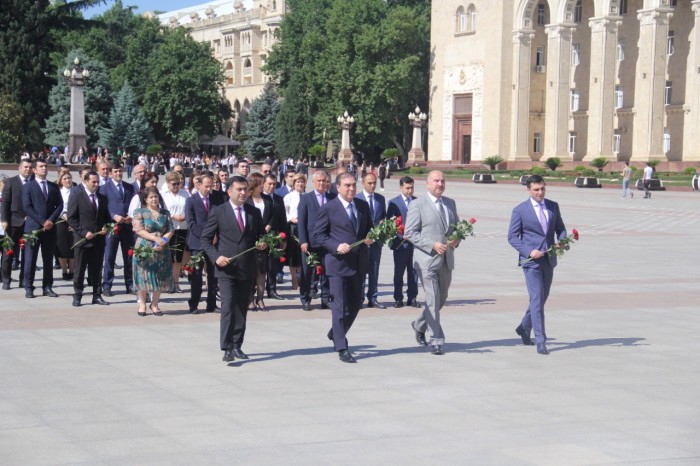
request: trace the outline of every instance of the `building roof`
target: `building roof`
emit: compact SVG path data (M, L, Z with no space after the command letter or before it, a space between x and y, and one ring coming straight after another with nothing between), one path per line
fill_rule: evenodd
M216 0L164 13L157 15L158 20L164 25L175 25L184 26L199 20L203 20L211 18L223 16L250 10L254 7L254 0Z

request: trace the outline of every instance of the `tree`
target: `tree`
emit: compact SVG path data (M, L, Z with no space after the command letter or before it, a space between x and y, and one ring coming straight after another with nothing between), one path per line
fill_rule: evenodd
M604 157L599 157L592 160L591 160L590 164L594 167L598 168L598 172L602 172L604 167L609 163L607 159Z
M230 106L222 95L224 76L221 64L212 56L209 44L194 41L183 28L164 32L164 43L150 55L148 66L142 65L142 79L146 79L143 107L144 112L154 126L157 136L173 144L178 142L195 143L201 135L212 134L221 121L230 117Z
M287 89L284 97L281 103L275 126L276 130L275 134L277 146L277 150L284 158L289 156L296 157L302 156L311 143L311 131L310 129L312 124L307 105L308 101L304 96L300 94L300 88L297 77L293 77Z
M113 148L120 146L131 152L136 151L143 151L152 142L151 129L147 120L137 102L133 92L127 82L125 83L115 98L113 107L110 114L108 126L99 130L101 144Z
M252 102L245 125L245 132L248 137L244 144L249 154L253 156L254 160L261 160L276 153L275 134L275 124L280 105L278 95L275 86L269 82L264 88L262 94Z
M557 157L550 157L546 159L545 163L547 167L554 171L560 166L561 166L561 159Z
M74 60L77 56L81 61L81 65L90 72L90 77L85 80L84 92L86 132L89 146L97 145L99 137L99 129L107 126L112 99L108 72L102 63L92 58L79 49L70 51L65 58L63 66L59 67L56 74L58 82L51 90L49 97L49 102L52 114L46 119L46 125L44 129L45 143L58 146L64 146L68 141L68 135L70 127L70 87L63 75L64 69L72 69Z
M21 106L10 95L0 95L0 160L4 162L15 162L19 161L19 155L23 145L23 137L22 128L23 116Z
M495 155L487 157L483 160L483 163L489 166L490 170L495 170L497 166L498 165L503 162L503 158L499 155Z

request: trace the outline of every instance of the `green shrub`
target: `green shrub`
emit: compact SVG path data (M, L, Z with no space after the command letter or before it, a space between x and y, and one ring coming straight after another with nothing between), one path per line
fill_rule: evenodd
M393 159L393 158L398 156L400 151L396 148L389 148L384 150L381 154L381 158L382 160Z
M599 157L594 159L590 162L591 166L598 168L598 171L602 173L603 169L609 162L605 157Z
M693 175L696 173L696 169L693 167L687 167L683 172L684 174L689 175Z
M586 167L582 165L578 165L575 167L575 171L581 172L582 171L586 169Z
M493 156L486 157L483 161L484 164L489 166L490 170L495 170L496 166L504 161L504 160L501 156L497 155L493 155Z
M150 154L156 154L162 152L162 146L159 144L152 144L147 147L146 152Z
M585 177L591 177L595 176L596 172L592 169L588 168L581 170L581 175Z
M547 174L547 170L541 167L534 167L531 169L531 173L534 175L538 175L543 176Z
M662 161L655 159L651 160L648 161L649 165L655 170L657 165Z
M409 174L417 175L424 174L428 173L428 170L426 168L422 167L410 167L408 171Z
M561 159L557 157L550 157L545 161L545 165L553 171L557 171L556 170L560 165L561 167Z

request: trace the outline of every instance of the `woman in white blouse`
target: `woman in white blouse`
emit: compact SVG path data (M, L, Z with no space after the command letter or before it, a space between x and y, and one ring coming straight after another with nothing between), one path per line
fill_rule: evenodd
M72 280L74 271L74 255L71 247L73 243L73 236L66 222L55 224L57 237L57 243L56 252L62 271L62 276L63 280ZM59 219L67 220L67 212L69 199L73 185L71 173L62 173L58 179L58 183L63 201L63 210Z
M292 283L292 289L298 290L298 281L297 270L301 263L301 252L299 242L294 238L298 238L298 207L301 195L304 193L306 185L306 176L298 172L292 179L293 185L293 191L287 194L284 198L284 202L287 219L292 237L289 242L286 250L287 258L287 263L290 268L290 272Z
M178 293L182 292L179 285L180 274L183 261L189 260L189 251L186 251L187 225L185 215L185 204L187 199L190 195L187 191L183 189L183 176L176 172L171 171L165 176L167 190L162 191L161 194L165 204L165 208L170 212L170 216L174 227L174 234L170 242L172 261L173 292Z

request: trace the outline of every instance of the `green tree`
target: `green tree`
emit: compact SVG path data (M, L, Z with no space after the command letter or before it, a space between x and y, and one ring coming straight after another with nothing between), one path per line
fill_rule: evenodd
M293 77L287 89L283 99L277 116L275 128L276 130L275 135L278 153L284 157L292 156L297 157L302 156L307 147L311 146L311 131L312 121L309 114L307 105L308 101L300 92L300 87L298 83L299 78Z
M602 173L603 169L609 162L605 157L598 157L591 160L590 164L594 167L598 168L598 171Z
M560 158L556 157L550 157L546 159L545 164L545 165L553 171L555 171L562 163Z
M21 105L8 95L0 95L0 160L4 162L15 162L19 160L19 156L24 142L22 130L23 117Z
M221 65L212 55L209 44L194 41L183 28L179 28L172 31L166 31L163 44L150 55L148 66L142 64L142 79L147 79L143 103L143 110L154 127L157 137L171 143L195 143L201 135L214 133L216 127L221 121L230 117L230 106L222 95L224 77Z
M115 98L113 107L110 114L108 126L99 130L101 144L113 148L120 146L129 151L143 151L152 142L151 129L147 120L137 102L133 92L127 82L125 83Z
M272 156L275 152L275 124L280 105L278 95L275 87L272 83L268 83L259 97L252 102L245 125L245 132L248 137L244 144L249 154L253 156L255 160L261 160L268 156Z
M108 72L104 64L92 58L79 49L70 51L65 58L63 66L58 69L56 74L58 82L51 90L49 97L49 102L51 109L51 114L46 120L46 125L44 129L45 143L63 147L68 141L68 135L70 127L70 87L63 75L64 69L72 69L74 59L78 57L83 67L89 71L90 75L85 81L84 94L86 131L89 147L98 144L99 134L99 129L107 126L112 103L112 98Z

